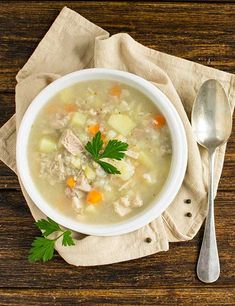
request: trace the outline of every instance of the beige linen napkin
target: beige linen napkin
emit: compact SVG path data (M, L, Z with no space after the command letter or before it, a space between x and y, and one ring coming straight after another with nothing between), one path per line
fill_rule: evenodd
M204 149L198 147L193 134L189 119L192 106L195 96L202 82L210 78L219 80L227 93L232 110L234 105L235 79L234 75L210 68L172 56L147 48L138 43L126 34L118 34L109 38L108 33L68 8L64 8L59 15L26 64L17 74L16 99L16 114L0 130L0 158L16 173L15 152L16 130L19 126L24 113L35 96L47 85L61 76L70 72L91 67L104 67L128 71L138 75L150 81L167 95L177 110L183 122L187 135L189 156L187 170L183 184L178 194L167 210L157 219L139 230L125 235L110 237L87 236L76 233L73 235L78 239L75 246L64 247L57 243L56 248L60 255L69 263L75 265L101 265L138 258L158 252L168 250L169 242L189 240L193 238L199 229L206 215L207 181L208 168L207 155ZM225 146L218 150L216 158L215 185L216 190L221 174L225 150ZM31 200L20 182L23 193L34 219L45 217ZM185 204L184 199L191 199L192 204ZM187 211L192 213L192 218L186 216ZM146 242L147 237L151 237L151 243Z

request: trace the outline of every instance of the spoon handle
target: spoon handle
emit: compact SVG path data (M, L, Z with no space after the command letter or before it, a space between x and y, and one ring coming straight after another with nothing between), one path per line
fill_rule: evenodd
M209 152L209 180L208 203L208 214L206 220L204 234L197 266L197 275L199 279L203 282L207 283L211 283L217 280L220 274L220 266L217 246L215 229L214 214L214 169L215 151Z

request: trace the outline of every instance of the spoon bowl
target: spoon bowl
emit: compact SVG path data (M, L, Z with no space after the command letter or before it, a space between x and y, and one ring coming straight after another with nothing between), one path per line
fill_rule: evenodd
M192 125L193 131L196 136L197 142L205 148L215 150L219 146L225 143L228 139L231 133L232 127L231 112L227 97L225 92L223 88L219 82L215 80L211 79L203 83L196 97L192 111Z
M231 111L225 91L219 82L213 79L205 82L201 87L195 100L192 112L192 127L198 143L208 150L209 156L209 166L208 211L202 244L197 266L197 275L200 280L206 283L211 283L217 280L220 274L220 266L216 238L214 216L214 163L216 148L224 144L228 139L231 133L232 127L232 120Z

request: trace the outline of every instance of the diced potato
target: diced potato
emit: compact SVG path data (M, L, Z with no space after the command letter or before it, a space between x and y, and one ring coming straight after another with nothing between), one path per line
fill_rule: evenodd
M75 168L80 169L81 165L81 161L79 157L73 157L71 161L71 163Z
M40 151L44 153L49 153L55 151L57 148L57 143L51 138L47 136L45 136L40 140L39 147Z
M84 114L79 112L75 112L77 113L73 113L75 114L73 115L70 123L72 124L70 125L79 126L83 126L85 125L87 116Z
M104 189L103 192L104 198L107 203L109 202L113 202L114 199L120 195L118 194L117 193L113 187L112 192L108 191Z
M92 168L87 165L85 168L84 172L85 172L86 177L90 180L94 180L96 176L96 174L92 169Z
M123 136L127 136L129 133L136 125L130 118L130 117L124 114L114 114L116 115L111 115L108 121L108 124L118 132L122 134Z
M85 212L90 213L96 213L97 211L97 207L96 209L95 205L87 205L85 209Z
M154 168L154 164L150 157L149 158L148 154L143 151L140 151L139 154L139 156L138 160L145 166L151 169Z
M133 175L134 173L134 169L133 165L129 162L129 163L125 161L121 160L122 161L115 161L114 163L117 168L121 173L119 176L122 180L126 181L130 179Z

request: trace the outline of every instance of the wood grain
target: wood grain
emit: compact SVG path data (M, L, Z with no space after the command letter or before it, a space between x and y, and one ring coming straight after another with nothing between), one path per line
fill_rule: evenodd
M132 305L179 305L183 306L190 305L189 300L193 301L193 305L199 305L203 306L214 305L220 306L225 305L234 305L234 299L235 289L231 289L228 293L226 289L218 289L215 291L212 289L176 289L172 290L164 289L146 290L148 289L114 290L78 290L74 289L69 291L65 290L12 290L0 291L0 298L4 301L2 305L10 306L21 305L38 305L38 299L40 295L40 305L97 305L101 306L106 305L123 305L127 306ZM225 297L221 301L221 296Z
M57 254L54 260L45 264L40 263L30 264L27 261L28 250L33 239L39 233L33 223L33 219L21 193L16 175L0 162L0 260L0 305L155 305L234 305L235 285L235 263L234 258L235 236L235 127L228 144L223 171L216 200L215 210L218 242L221 264L221 278L214 284L203 284L196 278L195 268L202 236L202 229L193 240L170 245L170 250L137 260L98 267L74 267L67 265ZM191 1L173 2L169 1L147 2L121 2L81 1L77 2L53 1L0 1L0 126L4 124L14 112L14 101L15 75L27 60L54 20L62 7L66 5L111 33L127 32L140 42L149 47L233 73L235 69L235 1Z
M45 263L28 264L27 259L28 251L33 238L40 233L33 224L33 220L20 192L16 191L3 191L0 193L1 237L0 285L6 288L16 287L17 288L40 288L43 280L43 288L72 288L91 289L95 286L96 289L135 288L174 288L183 284L188 287L201 287L201 283L197 279L195 275L195 264L198 254L198 249L201 238L201 233L193 240L175 244L171 244L170 251L157 254L138 260L101 267L80 267L74 268L64 263L62 259L57 256L55 260ZM222 277L216 284L210 285L213 287L233 287L235 280L235 262L233 259L233 251L235 244L235 231L231 231L229 236L224 236L224 228L235 229L235 210L230 210L234 200L230 192L220 192L216 200L216 208L215 212L217 224L217 229L218 245L220 252L221 265L223 272ZM57 282L62 276L63 282Z
M234 50L235 38L234 29L235 12L233 3L222 4L204 3L164 3L132 2L130 6L129 2L117 2L85 1L78 2L48 1L30 2L25 10L25 2L18 1L13 4L2 2L1 9L0 28L5 30L0 32L1 49L0 60L1 64L0 83L0 91L14 91L15 83L15 75L24 64L48 29L61 9L66 5L98 25L103 27L112 34L120 32L127 32L140 42L149 47L220 69L230 71L234 70L235 56Z

